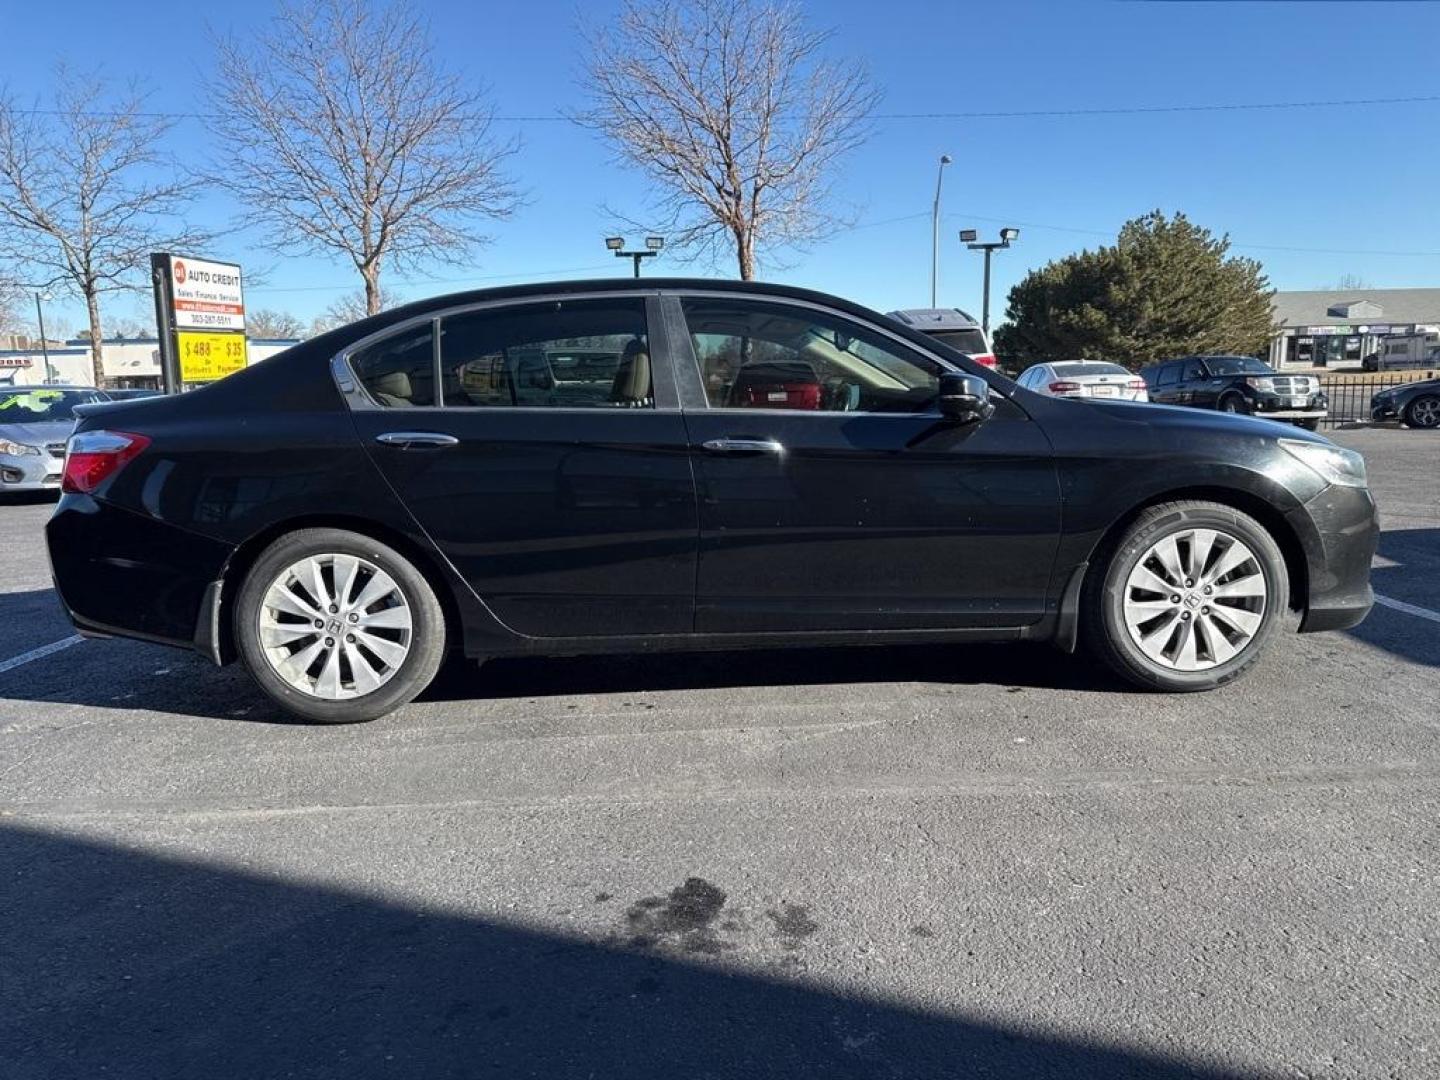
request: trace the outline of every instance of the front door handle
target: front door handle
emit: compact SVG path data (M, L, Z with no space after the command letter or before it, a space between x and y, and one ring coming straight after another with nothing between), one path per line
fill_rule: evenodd
M459 439L451 435L433 432L400 431L396 432L387 432L376 436L375 441L384 445L391 446L406 450L443 448L458 445Z
M783 453L785 447L778 441L773 439L753 438L719 438L704 441L701 446L709 452L727 454L771 454L778 455Z

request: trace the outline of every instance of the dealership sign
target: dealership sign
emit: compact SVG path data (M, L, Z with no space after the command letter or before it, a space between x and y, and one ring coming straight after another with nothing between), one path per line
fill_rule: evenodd
M176 256L171 258L170 268L175 326L182 329L245 331L245 313L240 266Z
M162 344L162 364L167 392L180 389L183 385L213 382L246 367L247 359L242 271L239 265L192 257L158 253L151 256L157 318Z

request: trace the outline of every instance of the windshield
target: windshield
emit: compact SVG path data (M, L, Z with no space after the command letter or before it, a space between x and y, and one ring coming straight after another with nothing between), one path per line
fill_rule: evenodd
M1257 359L1249 357L1213 356L1204 358L1205 363L1212 375L1272 375L1276 373L1269 366Z
M989 353L983 334L979 329L962 329L928 332L929 336L960 352L973 355Z
M1090 375L1129 375L1127 369L1115 364L1095 362L1087 363L1064 363L1053 365L1053 370L1058 377L1070 377Z
M73 409L78 405L102 402L107 399L96 391L66 391L35 388L21 391L0 392L0 424L23 423L61 422L75 420Z

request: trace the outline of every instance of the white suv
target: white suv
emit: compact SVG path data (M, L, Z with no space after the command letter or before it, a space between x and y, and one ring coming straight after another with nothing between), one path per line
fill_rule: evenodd
M986 335L979 323L969 314L958 308L899 309L888 313L890 317L913 329L926 334L956 350L969 355L975 362L992 369L997 367L996 359Z

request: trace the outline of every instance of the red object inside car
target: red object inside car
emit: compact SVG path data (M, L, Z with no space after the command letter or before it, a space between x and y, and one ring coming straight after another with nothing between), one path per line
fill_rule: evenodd
M807 364L757 363L741 368L731 395L732 407L804 410L819 410L821 406L821 385Z
M992 354L971 354L971 359L978 364L985 367L993 369L997 368L997 358Z

